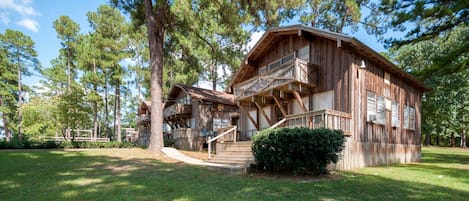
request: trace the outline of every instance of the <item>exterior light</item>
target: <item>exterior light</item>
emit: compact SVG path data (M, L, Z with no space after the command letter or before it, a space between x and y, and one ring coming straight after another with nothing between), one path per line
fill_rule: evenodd
M365 61L363 60L361 60L361 63L360 68L366 68Z

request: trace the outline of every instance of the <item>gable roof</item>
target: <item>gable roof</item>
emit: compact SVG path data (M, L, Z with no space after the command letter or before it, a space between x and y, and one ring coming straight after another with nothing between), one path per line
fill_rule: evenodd
M146 114L146 112L147 110L150 114L151 110L151 101L149 101L145 100L144 102L143 100L139 107L138 112L138 114Z
M179 84L175 84L171 89L169 94L167 103L174 102L181 91L183 91L187 94L191 96L191 98L210 102L214 102L223 104L228 105L237 105L234 101L234 95L224 92L213 90L206 89L195 87ZM171 104L166 104L169 105Z
M342 34L326 31L303 25L293 25L289 26L268 29L251 50L246 54L245 59L229 84L229 87L233 87L234 85L243 81L245 76L253 72L253 66L249 63L261 56L274 44L277 39L283 35L286 35L308 33L314 36L316 36L346 43L356 50L360 51L364 56L375 59L385 64L382 68L383 68L391 73L401 76L419 88L425 91L428 90L423 83L408 73L398 67L380 54L353 37Z

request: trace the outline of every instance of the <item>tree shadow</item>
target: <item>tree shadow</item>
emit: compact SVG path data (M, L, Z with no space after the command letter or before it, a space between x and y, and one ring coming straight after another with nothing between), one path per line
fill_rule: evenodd
M469 156L467 155L452 153L454 154L434 153L422 153L423 162L428 163L448 163L463 164L465 165L469 164Z
M254 178L247 176L230 176L202 167L198 167L177 163L167 163L151 158L123 158L108 156L91 156L83 152L65 152L53 150L44 151L6 152L0 152L0 200L192 200L196 201L215 200L380 200L465 200L469 196L469 192L416 182L404 182L375 175L369 175L353 173L343 173L340 179L318 181L297 181L279 180L272 178ZM437 171L436 167L423 166L415 165L416 170ZM453 177L467 177L467 174L454 174L448 170L440 170L442 174L451 173Z

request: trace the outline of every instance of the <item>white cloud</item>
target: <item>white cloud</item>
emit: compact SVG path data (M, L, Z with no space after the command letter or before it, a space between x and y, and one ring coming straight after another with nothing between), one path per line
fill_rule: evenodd
M3 21L3 24L8 25L10 21L9 17L8 16L9 13L7 12L0 12L0 19L2 23Z
M33 0L0 0L0 19L3 24L8 25L13 18L17 25L22 26L32 31L37 32L39 27L37 21L30 17L40 15L31 5Z
M27 19L29 18L25 19L24 19L16 23L16 24L25 28L34 32L38 32L39 24L35 21L31 19Z

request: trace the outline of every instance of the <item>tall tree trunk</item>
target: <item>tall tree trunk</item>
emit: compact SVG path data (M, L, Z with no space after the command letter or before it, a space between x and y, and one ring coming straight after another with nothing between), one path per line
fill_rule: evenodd
M67 92L69 96L71 92L71 72L70 55L70 50L68 47L67 52L67 83L68 85ZM66 133L67 131L67 136L68 140L70 138L70 134L71 130L69 123L68 125Z
M216 66L215 61L212 61L211 68L211 73L212 85L212 89L215 90L216 90L217 80L218 79Z
M165 28L163 23L166 21L167 5L166 0L160 1L156 1L156 5L157 9L154 14L152 0L144 0L144 6L149 44L150 55L151 77L150 85L151 87L151 128L150 143L148 149L153 152L160 151L163 147L163 121L162 110L163 104L162 100L163 94L162 74L163 72L163 48Z
M464 128L461 133L461 138L460 147L462 148L466 148L466 131Z
M114 138L118 135L116 135L117 127L116 121L117 119L117 86L116 86L114 95L114 99L113 114L113 131L112 131Z
M425 146L429 146L431 142L431 136L430 132L427 131L425 134L425 139L424 144Z
M104 130L105 136L108 136L110 140L112 140L111 135L109 132L108 123L109 118L108 99L108 93L106 77L107 77L106 72L105 75L105 79L104 88L105 96L104 94L105 104L105 115Z
M98 104L96 100L94 100L93 103L93 138L95 139L97 138L98 128L98 122L97 118L98 114ZM94 58L93 59L93 71L96 76L97 71L96 68L96 62ZM96 80L94 80L93 89L96 94L97 94L97 87Z
M455 147L455 139L454 132L451 132L450 139L450 145L451 147Z
M120 108L121 110L120 101L120 84L117 84L116 89L116 112L115 110L116 115L117 127L116 131L117 141L120 142L122 141L121 130L121 117Z
M439 134L436 134L436 145L439 146Z
M17 51L17 63L18 89L18 139L20 143L22 140L22 131L21 127L22 117L22 112L21 108L22 102L22 87L21 74L21 70L19 54Z

